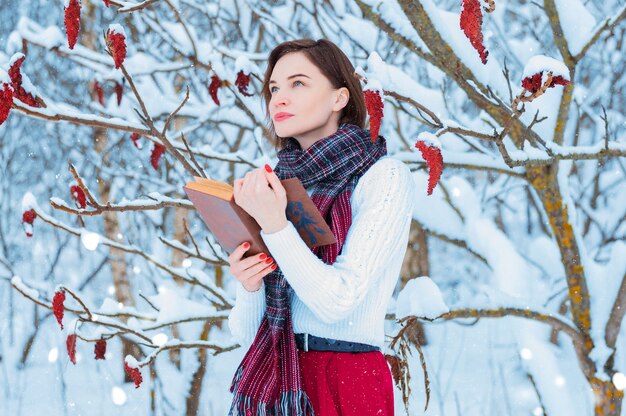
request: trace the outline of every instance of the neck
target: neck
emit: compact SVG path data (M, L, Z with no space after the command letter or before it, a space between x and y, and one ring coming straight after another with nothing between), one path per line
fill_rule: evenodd
M312 130L305 132L302 134L294 137L298 142L303 150L306 150L316 142L333 134L338 130L338 122L334 120L330 120L329 122L324 125Z

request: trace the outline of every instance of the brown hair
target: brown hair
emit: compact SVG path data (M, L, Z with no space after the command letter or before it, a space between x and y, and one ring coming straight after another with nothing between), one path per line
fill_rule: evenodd
M349 91L349 101L341 111L341 115L339 119L339 124L348 123L364 128L367 114L361 85L359 81L354 75L354 68L349 59L339 47L327 39L315 40L308 38L282 42L274 48L270 53L262 87L262 96L265 103L266 119L266 126L270 135L270 141L277 151L284 147L287 138L281 138L277 136L269 113L269 104L271 97L269 81L274 68L278 60L286 54L294 52L303 52L308 58L330 82L335 89L346 87Z

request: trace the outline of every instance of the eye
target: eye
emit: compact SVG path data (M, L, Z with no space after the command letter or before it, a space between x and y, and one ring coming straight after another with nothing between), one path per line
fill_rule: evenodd
M297 83L297 82L302 84L303 85L305 84L302 81L298 80L297 80L293 82L293 84ZM275 87L271 87L270 89L270 93L273 93L274 92L274 88L277 88Z

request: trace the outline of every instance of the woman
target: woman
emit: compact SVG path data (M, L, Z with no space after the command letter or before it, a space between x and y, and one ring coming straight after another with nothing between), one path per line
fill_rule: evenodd
M243 258L249 245L242 244L229 256L230 272L238 279L236 303L229 317L229 328L242 345L250 345L233 379L231 390L234 396L229 415L290 415L343 416L394 415L394 393L391 373L384 356L384 321L388 303L396 284L406 249L415 196L411 172L404 163L387 155L385 137L379 135L374 142L364 128L366 112L362 90L349 59L336 45L327 40L303 39L281 43L270 54L263 86L263 94L279 161L275 168L255 169L234 182L234 201L255 218L262 228L261 235L270 252ZM338 243L309 249L285 214L287 202L280 179L297 176L335 234Z

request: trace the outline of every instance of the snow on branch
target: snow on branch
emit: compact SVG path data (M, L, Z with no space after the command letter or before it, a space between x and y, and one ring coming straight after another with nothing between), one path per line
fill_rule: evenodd
M185 268L169 266L161 261L156 257L143 251L142 249L131 244L127 245L113 241L99 234L90 232L82 228L76 228L65 224L47 215L37 207L29 210L35 212L37 218L41 218L45 222L53 226L79 237L95 241L95 247L100 244L121 250L131 254L135 254L140 256L160 269L172 275L173 277L194 285L201 287L209 292L212 297L211 301L215 303L220 310L230 309L234 302L221 288L217 287L213 281L205 276L200 271L191 272Z

